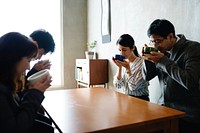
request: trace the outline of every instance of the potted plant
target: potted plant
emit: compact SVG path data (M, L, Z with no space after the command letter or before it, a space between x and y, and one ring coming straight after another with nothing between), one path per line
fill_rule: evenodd
M87 43L87 51L85 51L86 59L94 59L97 57L95 56L96 54L95 50L97 43L96 39L95 41L94 41L91 43Z

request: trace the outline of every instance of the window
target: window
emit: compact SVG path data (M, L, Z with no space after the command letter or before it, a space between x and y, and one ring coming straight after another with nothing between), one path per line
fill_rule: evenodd
M40 29L44 29L51 33L54 39L56 45L54 53L43 56L42 59L48 59L50 60L52 64L50 72L51 73L53 82L52 83L52 87L59 87L63 85L63 80L62 75L63 71L62 64L62 53L61 48L62 50L61 33L61 1L59 0L1 0L0 3L0 14L1 18L0 23L0 36L8 32L16 31L28 36L35 30ZM30 63L33 65L34 62Z

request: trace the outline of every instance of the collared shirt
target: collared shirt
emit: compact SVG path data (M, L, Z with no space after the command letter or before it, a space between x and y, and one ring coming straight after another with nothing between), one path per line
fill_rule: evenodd
M176 37L176 44L180 39L180 38L177 34ZM171 53L173 49L173 48L169 51L170 55Z

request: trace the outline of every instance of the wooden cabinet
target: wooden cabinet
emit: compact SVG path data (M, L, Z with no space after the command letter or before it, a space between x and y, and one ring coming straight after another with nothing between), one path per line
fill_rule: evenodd
M79 88L81 86L89 87L95 85L104 85L104 87L106 87L106 83L108 83L108 60L106 59L76 59L75 73L75 77L77 82L77 87Z

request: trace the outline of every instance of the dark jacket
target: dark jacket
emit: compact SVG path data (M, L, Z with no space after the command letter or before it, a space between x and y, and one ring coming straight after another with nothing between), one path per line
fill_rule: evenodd
M149 80L150 80L157 75L158 75L159 80L161 88L162 89L164 90L164 101L166 106L186 112L186 116L183 119L190 122L200 122L200 44L197 42L192 41L188 40L183 36L185 35L177 35L181 38L180 39L174 46L171 52L171 54L169 58L165 56L157 63L153 63L149 61L145 60L143 66L143 75L144 79Z
M0 85L0 132L5 133L26 133L29 131L33 124L37 113L37 111L41 104L44 98L44 97L43 93L35 89L31 89L26 91L26 92L21 100L21 103L18 103L15 96L13 96L13 95L9 88L1 84Z
M34 68L32 68L27 74L25 77L25 84L27 84L27 81L28 77L29 77L34 74L38 72L39 71Z
M32 68L27 74L26 78L30 77L32 75L37 72L39 71L34 68Z

